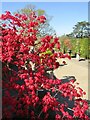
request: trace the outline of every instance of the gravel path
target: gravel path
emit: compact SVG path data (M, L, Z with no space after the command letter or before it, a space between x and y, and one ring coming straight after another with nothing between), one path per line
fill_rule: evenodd
M64 59L67 63L67 65L61 66L56 70L55 69L54 73L57 78L62 78L64 76L75 76L76 80L76 82L78 82L80 87L86 92L86 95L84 97L85 99L89 99L90 101L89 95L90 97L89 92L89 85L90 87L88 80L89 82L89 77L88 72L90 68L89 66L88 68L89 64L88 66L88 61L87 60L83 61L78 61L78 60L74 58L70 60L66 59ZM58 61L60 62L59 58Z

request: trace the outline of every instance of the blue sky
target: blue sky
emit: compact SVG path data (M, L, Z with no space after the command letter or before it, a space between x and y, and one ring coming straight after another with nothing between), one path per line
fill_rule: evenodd
M2 5L2 13L4 13L4 11L8 10L12 12L12 13L20 9L25 7L26 5L31 4L36 6L36 9L42 9L46 11L46 12L49 16L53 16L52 20L50 21L50 25L56 30L57 34L57 35L61 35L66 34L72 32L74 26L77 22L84 21L88 21L88 2L10 2L6 3L8 2L3 2Z

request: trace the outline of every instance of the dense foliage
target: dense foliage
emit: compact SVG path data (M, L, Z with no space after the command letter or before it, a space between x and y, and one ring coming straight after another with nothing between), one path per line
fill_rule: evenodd
M3 95L3 108L2 112L3 116L2 120L3 119L7 120L13 118L11 119L17 118L15 119L22 118L32 120L43 120L41 119L48 120L73 119L75 118L86 119L88 120L88 116L85 113L88 108L88 104L87 104L86 100L83 100L82 97L85 93L81 88L76 86L76 84L74 84L74 80L69 81L71 82L63 83L62 80L56 78L47 71L52 71L53 73L53 70L59 67L59 63L57 62L57 58L63 58L68 57L70 60L70 56L67 55L69 54L63 54L60 52L55 52L55 47L60 50L60 44L57 37L54 38L53 36L37 37L38 30L37 30L41 23L43 25L46 19L45 16L39 16L37 17L33 12L28 16L24 14L16 14L13 16L9 11L5 11L7 12L1 16L2 22L1 30L2 32L0 38L0 48L2 51L1 55L0 53L0 58L3 66L2 67L2 73ZM67 101L72 102L73 100L73 107L72 105L71 109ZM25 20L29 20L31 21L27 24L26 24ZM50 54L46 53L49 49ZM64 100L67 99L66 101Z
M15 12L21 14L26 14L28 17L31 12L36 12L34 13L38 16L36 17L43 15L45 15L46 19L44 23L45 24L39 24L38 30L39 32L38 31L37 35L42 36L51 35L55 35L56 33L54 29L50 26L50 22L52 18L52 16L49 16L45 11L45 10L40 9L36 9L36 6L32 5L33 4L29 4L27 5L23 8ZM29 18L26 22L28 22L26 23L30 22Z
M90 59L90 53L89 55L90 51L90 42L88 38L77 38L65 36L61 36L59 39L59 41L61 44L61 51L65 52L65 53L69 52L70 49L71 51L71 56L73 56L77 54L78 53L79 53L81 58Z

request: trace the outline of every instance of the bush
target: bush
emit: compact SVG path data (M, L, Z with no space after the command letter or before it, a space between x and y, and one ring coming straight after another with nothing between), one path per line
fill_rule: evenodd
M66 83L62 83L62 80L60 80L54 77L53 74L48 73L48 71L52 71L53 73L53 70L59 68L59 63L55 60L58 58L63 58L68 57L70 60L70 58L67 53L63 55L61 52L57 53L54 50L55 47L60 50L60 45L57 37L50 36L46 36L41 38L37 37L38 29L40 24L44 24L46 19L45 16L41 16L37 17L34 12L30 13L30 17L27 16L23 14L18 14L12 15L9 11L5 11L7 12L1 16L2 22L2 36L0 36L1 41L0 41L2 48L2 54L0 54L0 58L2 63L2 79L3 87L2 85L3 91L3 100L2 119L18 119L41 120L43 119L46 120L50 119L53 120L67 119L78 118L76 117L83 119L83 118L88 119L88 117L85 113L88 108L88 105L86 101L80 98L86 93L82 90L82 89L78 87L76 91L76 86L74 85L74 81L73 79ZM70 109L69 107L69 103L74 100L73 105ZM44 53L48 50L52 52L49 54ZM27 20L31 21L27 24ZM73 111L71 112L68 111Z

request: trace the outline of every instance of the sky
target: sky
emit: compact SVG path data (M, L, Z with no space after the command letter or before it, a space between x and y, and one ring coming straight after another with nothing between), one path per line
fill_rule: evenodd
M3 2L2 5L2 13L3 13L8 10L9 11L12 13L25 7L26 5L31 4L36 6L36 9L41 9L45 10L48 15L51 16L52 16L52 18L50 22L51 27L53 27L53 28L56 32L58 36L71 33L75 24L78 22L83 21L88 21L88 2L10 2L6 3L8 2Z

